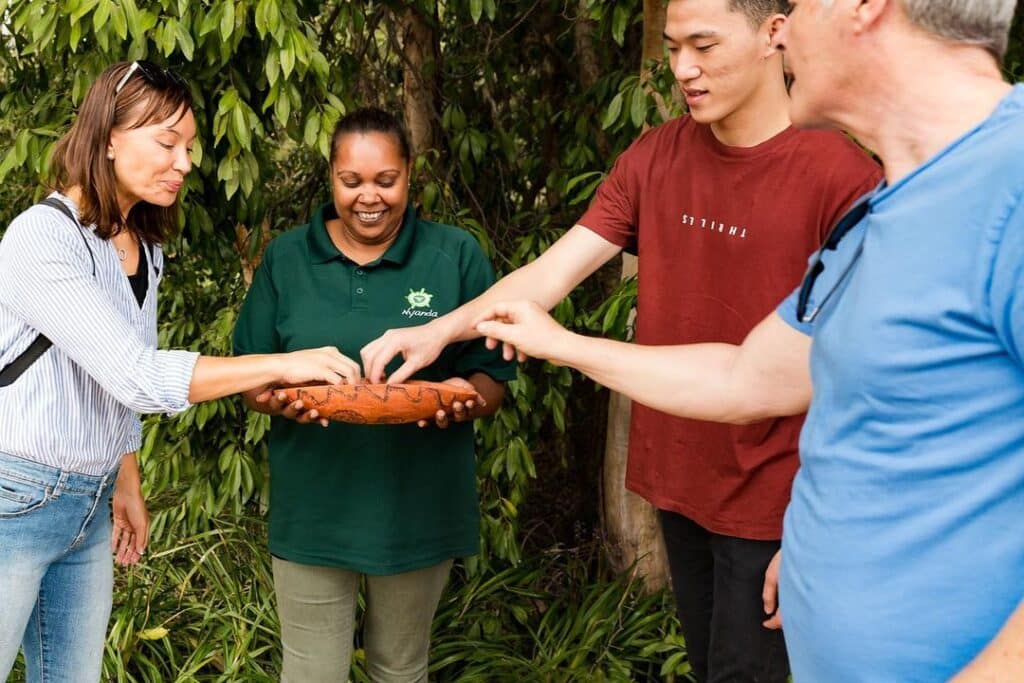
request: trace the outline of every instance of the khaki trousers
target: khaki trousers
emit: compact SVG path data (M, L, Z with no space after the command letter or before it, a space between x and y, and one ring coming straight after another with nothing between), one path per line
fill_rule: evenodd
M338 568L299 564L273 557L274 583L280 620L283 651L282 683L343 683L347 681L352 657L356 605L361 573ZM426 683L431 624L453 562L449 560L435 566L390 576L366 576L367 594L364 637L368 673L375 683Z

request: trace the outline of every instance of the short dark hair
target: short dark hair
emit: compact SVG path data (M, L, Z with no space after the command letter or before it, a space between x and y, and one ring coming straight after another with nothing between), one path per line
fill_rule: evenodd
M393 136L398 145L401 156L404 161L409 162L411 155L411 150L406 131L400 121L393 115L381 109L373 107L362 107L345 115L337 122L332 135L330 150L330 159L333 164L335 158L340 139L346 135L353 133L364 134L374 132Z
M728 7L730 11L739 11L743 13L754 28L758 27L770 16L777 14L789 14L790 6L788 0L728 0Z
M112 130L119 127L136 128L162 121L176 114L183 116L192 108L192 97L186 83L177 75L149 61L119 62L107 68L88 89L71 129L55 144L51 162L50 179L52 187L64 192L75 186L81 190L79 216L83 225L95 225L95 233L104 240L129 228L150 243L160 243L178 224L179 208L177 202L169 207L156 206L142 200L132 207L127 217L122 217L117 196L117 181L112 164L106 156Z

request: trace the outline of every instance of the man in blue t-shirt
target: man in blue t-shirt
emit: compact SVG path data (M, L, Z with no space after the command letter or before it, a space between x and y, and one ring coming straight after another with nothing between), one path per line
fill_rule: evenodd
M477 331L506 344L506 349L578 368L598 382L656 409L697 419L741 422L810 409L800 441L801 464L784 524L779 596L794 679L799 683L1024 680L1024 338L1024 87L1004 83L999 69L1014 8L1013 0L800 0L780 38L794 77L791 114L798 125L833 125L849 131L883 160L887 178L879 188L850 211L813 262L802 285L739 346L723 344L647 347L571 335L532 302L495 305ZM774 584L765 586L766 613L775 608Z

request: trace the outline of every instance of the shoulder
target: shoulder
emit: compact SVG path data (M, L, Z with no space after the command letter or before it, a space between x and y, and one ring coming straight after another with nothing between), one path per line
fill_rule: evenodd
M1004 106L992 116L990 121L986 122L976 135L970 136L965 145L967 154L963 159L974 168L969 169L972 174L981 169L991 174L993 179L1005 185L1009 184L1019 190L1021 176L1019 172L1021 159L1024 158L1024 85L1018 85L1014 89Z
M306 258L309 250L308 242L310 229L310 224L307 223L290 228L284 232L272 238L265 248L262 259L267 263L271 261L284 263L296 258Z
M655 151L663 151L664 146L678 144L696 133L700 124L696 123L690 116L684 114L641 133L630 145L622 156L636 154L649 153Z
M881 181L883 174L881 167L866 150L841 131L813 129L815 130L797 130L793 138L795 149L803 161L799 163L826 185L831 183L843 188L853 185L858 187L863 186L864 191L870 191Z
M486 259L483 249L471 232L463 228L422 218L418 218L416 238L416 249L436 250L461 262Z
M35 204L22 212L12 220L4 234L3 242L9 249L16 248L20 250L31 247L34 252L45 253L48 248L65 250L84 251L87 247L79 233L79 227L59 210L42 204Z
M831 160L835 163L844 163L866 168L879 167L868 152L847 135L837 130L819 129L797 129L793 139L794 143L798 148L819 158Z

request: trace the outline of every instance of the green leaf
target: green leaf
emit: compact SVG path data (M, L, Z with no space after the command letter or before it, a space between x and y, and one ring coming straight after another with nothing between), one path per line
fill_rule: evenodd
M625 33L628 27L631 17L631 10L630 6L621 2L615 5L613 12L612 21L612 32L613 38L619 46L623 46L625 41Z
M290 76L294 68L296 59L294 49L289 46L281 49L279 53L280 61L283 74L286 79ZM290 39L288 41L290 44Z
M219 3L214 6L212 10L204 15L199 28L198 35L202 37L217 29L223 11L224 3Z
M320 130L321 124L321 120L319 114L316 110L311 110L307 116L304 131L303 139L306 145L311 147L315 147Z
M236 139L244 149L251 149L252 141L251 136L251 132L247 123L247 118L242 104L241 103L232 110L232 119Z
M277 83L280 73L280 66L279 55L276 50L270 50L265 61L265 72L268 78L268 82L272 87Z
M203 159L203 149L201 141L201 137L197 135L194 141L192 149L191 158L192 162L195 167L201 166Z
M609 105L602 123L602 129L607 130L618 121L622 111L623 103L623 92L618 92L612 100Z
M195 42L188 28L184 22L175 22L175 32L178 44L182 53L188 61L192 62L195 46Z
M257 5L254 15L254 21L257 32L260 38L264 39L268 32L268 23L267 18L268 4L268 0L260 0Z
M287 126L291 108L290 99L286 93L280 93L274 105L275 115L282 126Z
M93 15L93 20L92 20L94 32L99 32L101 28L103 28L110 16L112 2L109 0L100 0Z
M269 6L267 16L269 32L277 39L278 45L281 45L280 37L281 33L280 29L282 28L281 21L280 11L276 0L268 0Z
M144 36L140 21L139 10L134 0L120 0L121 5L125 13L127 27L133 37L143 40Z
M225 114L235 108L239 100L238 91L233 87L229 87L224 93L220 99L218 105L218 114Z
M316 75L325 81L329 78L330 72L330 67L325 56L318 50L314 50L311 56L310 61Z
M70 16L69 18L72 24L76 24L98 4L99 0L85 0ZM2 14L2 10L0 10L0 14Z
M123 40L127 38L128 34L128 25L124 9L121 4L117 4L112 7L110 18L113 28L117 36Z
M81 37L82 27L82 23L76 22L71 25L68 44L72 52L74 52Z
M471 17L474 24L478 24L483 12L483 0L470 0L469 4Z
M325 95L331 107L340 115L344 115L346 113L347 109L345 105L337 96L329 92Z
M638 86L633 90L630 111L630 117L635 127L642 127L646 120L647 107L647 100L648 96L646 91L642 88Z
M220 31L223 42L228 42L234 29L235 21L235 5L233 0L229 0L223 3L223 12L220 21Z

